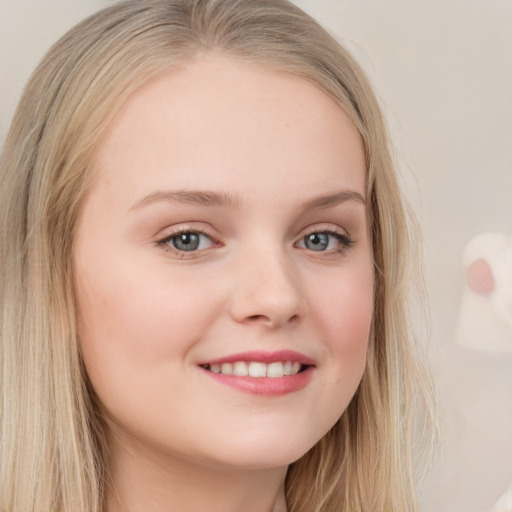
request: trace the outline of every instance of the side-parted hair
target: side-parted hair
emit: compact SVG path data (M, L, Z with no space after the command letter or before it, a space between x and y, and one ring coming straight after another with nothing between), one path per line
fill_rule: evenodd
M126 0L105 9L77 25L49 51L27 84L6 140L0 163L0 372L0 512L98 512L102 511L108 454L102 421L81 360L77 330L71 258L77 214L91 181L90 162L97 141L123 102L146 81L203 52L218 52L242 61L291 73L313 83L337 102L359 130L365 149L367 168L367 205L375 271L374 314L365 372L355 396L335 426L305 455L290 466L285 483L288 512L417 512L415 433L432 416L432 390L422 355L408 330L407 292L411 271L413 233L394 169L386 130L379 105L363 72L346 50L310 17L286 0ZM420 404L423 414L414 414Z

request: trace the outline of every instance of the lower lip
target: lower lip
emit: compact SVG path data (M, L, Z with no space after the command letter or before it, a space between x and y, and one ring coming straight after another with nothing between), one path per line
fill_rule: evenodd
M243 377L239 376L218 374L202 368L199 369L204 372L211 378L222 384L229 386L250 394L268 396L281 396L299 391L305 387L310 381L315 367L311 366L303 371L295 375L274 378L270 377Z

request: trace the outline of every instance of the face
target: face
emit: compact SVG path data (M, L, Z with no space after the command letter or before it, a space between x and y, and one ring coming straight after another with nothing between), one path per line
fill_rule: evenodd
M373 271L365 204L365 157L360 137L347 116L329 97L308 82L297 77L212 55L200 57L147 83L126 102L100 140L93 159L93 186L80 210L74 247L74 271L81 347L86 370L111 429L127 445L149 448L162 456L210 466L259 468L285 466L300 457L334 425L354 395L364 368L373 304Z

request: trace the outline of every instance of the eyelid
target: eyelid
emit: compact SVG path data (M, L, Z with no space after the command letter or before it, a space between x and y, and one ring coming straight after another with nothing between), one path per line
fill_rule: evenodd
M306 227L301 232L299 238L306 236L313 233L320 233L320 232L337 234L347 236L345 237L351 238L351 236L346 229L341 228L339 225L331 223L325 222L327 223L316 223Z
M351 248L356 242L346 230L334 224L327 223L325 224L316 224L308 227L303 230L295 244L296 245L304 240L308 236L315 233L325 233L334 236L339 240L341 247L337 252L343 252L343 251ZM319 254L323 253L328 254L334 252L332 251L319 251Z
M203 227L204 226L199 227L192 224L179 224L181 225L172 226L163 231L166 233L157 237L155 241L156 245L162 248L167 252L171 252L180 257L181 258L185 258L196 257L200 254L202 254L210 248L210 247L193 251L181 251L170 244L169 243L173 238L183 234L193 233L206 236L212 241L212 247L219 247L221 244L216 236L210 230Z
M202 255L212 248L219 247L223 245L219 240L219 237L213 234L211 229L205 228L203 224L199 227L193 223L185 223L170 227L164 230L165 234L157 237L154 244L165 250L166 253L171 252L176 256L182 258L193 258ZM322 254L326 255L336 253L341 253L351 248L356 242L346 230L335 224L326 223L324 224L316 224L309 226L303 230L294 244L296 247L308 236L315 233L326 233L338 239L340 246L339 248L323 251L318 251L318 255ZM207 248L190 251L182 251L172 246L169 242L175 237L186 233L194 233L206 236L212 241L212 246ZM300 248L309 251L305 246Z

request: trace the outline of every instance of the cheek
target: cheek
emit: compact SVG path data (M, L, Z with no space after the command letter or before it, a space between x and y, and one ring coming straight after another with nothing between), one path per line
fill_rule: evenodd
M361 264L341 269L335 274L327 275L323 280L315 279L314 294L310 302L316 312L322 319L323 325L332 332L339 333L341 339L348 341L352 340L355 342L367 336L373 312L373 275L371 263L369 260L367 264Z
M310 302L314 310L312 317L316 322L325 342L325 346L334 371L332 378L337 384L341 383L354 391L357 387L365 366L367 349L373 314L373 275L371 262L368 258L367 263L340 270L339 274L321 283L317 282L315 295Z
M336 423L346 410L358 387L365 369L369 335L373 316L373 275L371 258L367 257L359 264L346 265L334 271L330 271L324 275L318 272L308 277L310 315L313 332L318 335L322 343L321 366L318 373L323 377L315 391L315 412L305 421L304 430L309 428L312 433L310 440L313 444Z
M115 378L134 383L150 371L161 368L164 372L170 370L162 366L177 364L183 360L187 352L201 337L215 312L212 302L206 303L211 296L203 280L193 279L158 271L153 267L151 272L141 273L136 267L126 266L117 258L115 265L94 265L92 260L78 269L76 283L79 325L79 334L84 362L91 381L101 387Z

